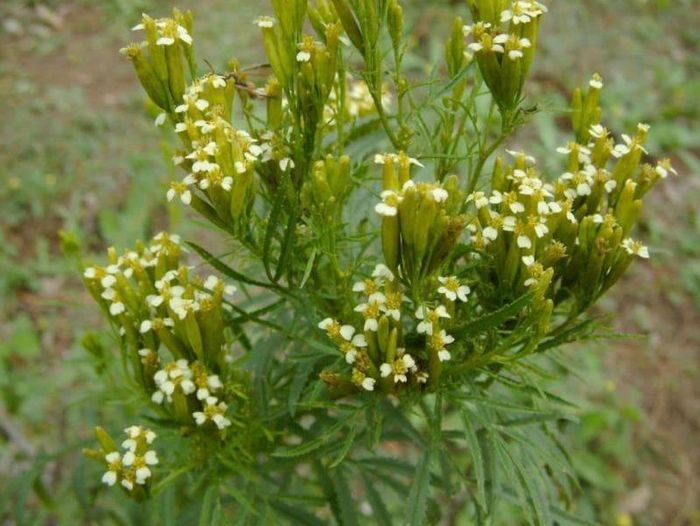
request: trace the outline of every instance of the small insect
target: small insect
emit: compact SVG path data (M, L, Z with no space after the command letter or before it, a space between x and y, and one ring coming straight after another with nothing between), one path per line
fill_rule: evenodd
M271 98L264 89L256 87L256 84L248 79L249 74L264 74L270 72L270 64L263 63L242 68L236 71L232 71L221 75L225 80L233 80L235 85L238 90L246 92L254 98ZM217 74L211 63L205 60L212 73Z

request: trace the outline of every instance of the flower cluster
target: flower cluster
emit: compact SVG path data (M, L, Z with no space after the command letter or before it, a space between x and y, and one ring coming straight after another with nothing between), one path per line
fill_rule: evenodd
M181 100L186 88L185 70L186 66L192 74L195 68L192 47L192 16L190 12L182 13L175 8L172 18L153 19L144 13L141 23L135 26L132 30L145 32L146 41L131 44L120 51L132 61L139 80L152 101L164 111L171 112Z
M344 325L331 318L324 319L318 325L336 345L348 364L353 366L349 379L350 383L364 391L374 391L378 381L383 392L395 392L403 385L419 386L428 382L429 378L439 376L443 362L449 361L453 357L447 347L456 340L445 331L457 310L457 303L467 303L470 288L454 276L438 276L430 293L432 309L427 303L412 307L412 320L417 338L405 339L404 306L412 302L402 292L402 285L392 271L384 264L378 264L370 277L357 282L351 287L354 292L362 294L363 300L354 308L363 318L362 332L357 331L354 325ZM343 384L343 376L326 372L323 377L332 388Z
M118 483L129 492L133 491L136 485L144 487L152 476L150 467L158 464L159 460L156 451L149 448L157 436L154 432L140 426L130 426L124 430L127 437L120 445L124 451L120 453L113 442L106 435L102 430L98 428L98 435L103 449L101 455L106 465L107 470L102 477L102 482L110 486Z
M382 201L375 206L375 210L382 218L382 241L384 257L388 267L394 271L401 269L401 274L415 287L419 287L424 280L436 272L458 241L466 225L466 218L459 213L462 199L456 177L450 177L443 185L432 183L417 183L410 179L410 169L412 165L423 166L402 152L398 154L377 154L374 162L382 166Z
M149 245L139 245L136 250L129 250L119 257L114 249L109 250L110 265L86 267L83 274L86 287L108 315L119 335L124 351L130 360L135 377L149 392L155 388L154 377L160 361L159 350L162 344L174 357L184 360L197 360L211 368L220 369L225 357L226 344L223 333L225 311L231 307L224 302L224 297L233 293L236 288L211 275L204 280L191 273L191 267L179 264L183 250L178 236L162 232L156 235Z
M475 192L466 198L475 210L474 222L470 226L475 245L492 259L495 278L502 290L535 288L553 297L572 293L581 306L586 306L614 283L628 266L633 256L648 257L648 249L628 237L640 212L643 195L660 179L674 172L669 162L663 160L654 167L640 164L649 127L640 123L634 138L623 134L621 143L616 144L607 129L597 123L589 127L585 144L572 142L556 151L566 156L566 171L551 183L546 182L534 164L534 159L521 152L509 151L514 158L514 164L505 166L499 161L494 168L491 193ZM599 90L603 84L597 75L591 83L590 90Z
M483 78L501 109L506 110L515 106L520 98L523 86L533 60L538 33L539 19L547 10L546 6L534 0L513 0L508 2L487 0L469 0L475 23L463 27L463 35L473 40L468 45L468 49L474 53Z
M180 359L166 364L154 374L153 378L156 388L151 397L152 401L158 404L166 403L170 405L176 417L183 417L182 410L189 411L193 407L197 407L196 411L191 412L191 416L199 427L204 424L207 420L211 420L218 429L222 430L231 425L231 421L224 416L228 407L226 403L219 400L215 394L219 396L224 386L218 375L209 373L204 365L199 362L190 363L185 359Z
M255 192L254 168L257 163L263 163L273 160L272 133L256 139L245 131L235 129L230 122L231 109L235 83L219 75L209 74L195 80L187 89L180 104L174 110L175 131L185 146L172 160L188 174L180 182L173 182L167 194L168 201L178 197L184 204L193 206L199 213L218 224L235 226L241 224L253 203Z

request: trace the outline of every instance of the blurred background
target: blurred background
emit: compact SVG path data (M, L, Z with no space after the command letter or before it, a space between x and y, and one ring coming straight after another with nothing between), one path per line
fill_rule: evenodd
M130 64L117 50L132 39L129 29L143 11L164 16L173 4L170 0L1 0L0 5L0 183L0 524L103 524L92 512L85 494L95 481L85 481L85 463L77 452L90 440L91 427L110 409L97 403L110 386L98 385L93 363L81 343L88 331L101 328L100 320L72 265L60 255L59 230L75 232L89 254L102 254L107 246L125 247L163 227L191 235L198 225L182 221L181 208L167 206L163 192L171 173L167 135L154 127ZM694 0L561 0L551 3L550 14L544 18L540 52L527 92L542 110L509 146L527 146L545 168L556 170L561 159L550 153L565 140L567 121L564 111L571 90L598 71L606 80L603 98L606 125L618 136L641 121L652 125L649 152L671 157L680 175L662 183L646 205L640 236L649 244L653 259L636 265L597 308L599 315L615 315L611 326L630 336L572 347L563 355L575 373L557 382L557 390L578 403L581 423L568 431L572 458L581 475L581 490L574 509L598 524L700 525L700 203L700 2ZM271 9L261 0L181 0L177 5L195 12L195 37L199 55L219 68L235 55L244 65L259 61L260 40L251 20ZM463 2L413 0L405 3L417 50L416 63L428 68L442 59L442 41L456 12L468 18Z

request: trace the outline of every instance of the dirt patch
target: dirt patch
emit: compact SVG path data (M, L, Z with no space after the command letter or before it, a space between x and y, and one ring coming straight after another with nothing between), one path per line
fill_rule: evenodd
M79 87L84 91L91 106L97 111L104 106L110 108L119 104L123 93L135 87L130 63L117 52L124 43L104 30L110 16L95 2L64 2L52 9L40 3L34 9L20 4L0 9L5 19L5 31L0 33L0 44L3 50L4 67L15 75L26 78L43 87ZM9 32L7 19L12 21Z

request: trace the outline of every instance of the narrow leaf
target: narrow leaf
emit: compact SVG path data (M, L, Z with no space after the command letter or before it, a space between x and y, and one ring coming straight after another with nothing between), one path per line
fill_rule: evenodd
M485 510L486 506L485 472L484 465L484 460L478 438L470 416L465 410L461 410L461 415L464 426L465 434L471 457L477 484L477 492L476 496L478 504Z
M352 498L352 493L343 472L344 467L339 467L331 472L331 477L335 490L337 501L340 509L340 513L343 526L358 526L359 522L356 511L355 501Z
M470 322L454 330L453 334L460 337L471 336L482 333L490 329L497 327L509 319L520 313L524 307L528 305L532 300L534 296L534 292L528 292L513 302L497 310Z
M391 516L379 492L375 488L375 484L366 473L362 473L363 478L365 494L371 507L372 507L373 514L380 526L392 526Z
M430 487L430 467L432 456L432 450L429 446L425 451L417 466L413 482L408 499L408 506L405 523L411 526L421 526L425 524L425 516Z
M202 247L188 240L187 245L197 252L206 262L223 274L238 281L252 285L264 287L270 287L270 284L262 282L249 278L233 269L227 265L222 261Z

